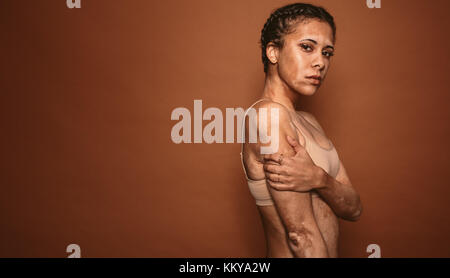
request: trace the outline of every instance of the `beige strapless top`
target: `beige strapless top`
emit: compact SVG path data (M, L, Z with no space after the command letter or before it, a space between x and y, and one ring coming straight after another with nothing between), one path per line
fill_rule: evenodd
M317 143L307 136L294 124L295 128L302 134L305 140L305 148L308 153L315 164L323 169L331 176L335 178L339 172L340 162L337 152L331 141L330 140L331 148L329 149L325 149L318 145ZM240 155L241 157L241 161L245 176L247 180L249 189L256 202L256 205L261 206L269 206L274 204L268 189L268 185L266 183L266 179L258 180L253 180L249 179L243 162L243 144L242 142ZM246 110L244 117L244 121L242 129L242 135L245 135L245 116L249 110L251 108L257 103L265 99L261 99L256 102ZM315 191L311 191L312 197L317 197L318 195Z

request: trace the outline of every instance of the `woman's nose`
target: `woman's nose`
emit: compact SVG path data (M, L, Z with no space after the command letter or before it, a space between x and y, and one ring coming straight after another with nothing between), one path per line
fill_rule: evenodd
M323 69L325 64L324 59L324 58L321 53L320 55L317 55L312 62L312 67L315 68L317 67L318 68L321 70Z

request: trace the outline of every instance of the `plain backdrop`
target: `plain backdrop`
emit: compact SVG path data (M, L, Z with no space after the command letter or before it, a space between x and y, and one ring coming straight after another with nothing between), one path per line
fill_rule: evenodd
M171 112L178 107L185 107L193 113L194 99L203 100L203 109L217 106L224 114L226 108L247 107L260 97L264 80L259 43L260 31L270 12L290 1L248 0L82 1L82 9L68 9L65 1L2 0L0 4L0 94L1 98L0 257L67 257L66 246L72 243L80 245L82 257L264 257L265 241L260 217L243 175L238 144L174 144L170 136L172 127ZM449 93L448 84L450 41L448 35L450 1L409 0L383 1L381 9L368 9L365 0L324 0L309 2L324 6L335 18L337 26L336 52L326 81L315 96L302 98L298 107L315 115L336 147L354 186L360 193L364 208L360 222L341 221L340 257L369 257L366 249L369 244L379 244L382 257L450 257L450 191L449 172L450 160Z

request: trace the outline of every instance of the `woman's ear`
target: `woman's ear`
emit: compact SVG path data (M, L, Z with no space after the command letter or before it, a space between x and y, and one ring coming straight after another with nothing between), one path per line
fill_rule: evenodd
M273 42L269 42L266 47L266 55L269 60L272 64L276 64L278 61L279 50L278 46L276 46Z

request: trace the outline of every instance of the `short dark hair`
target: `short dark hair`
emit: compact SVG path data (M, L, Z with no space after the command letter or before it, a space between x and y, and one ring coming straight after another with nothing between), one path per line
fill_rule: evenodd
M292 24L300 20L311 19L318 19L328 23L332 29L333 33L333 40L335 40L336 34L336 26L334 22L334 18L322 7L311 5L313 4L299 3L293 3L279 8L273 12L267 20L261 32L261 40L262 60L264 67L264 72L267 73L269 61L268 57L266 55L266 50L267 44L271 42L279 47L283 47L283 36L291 32Z

